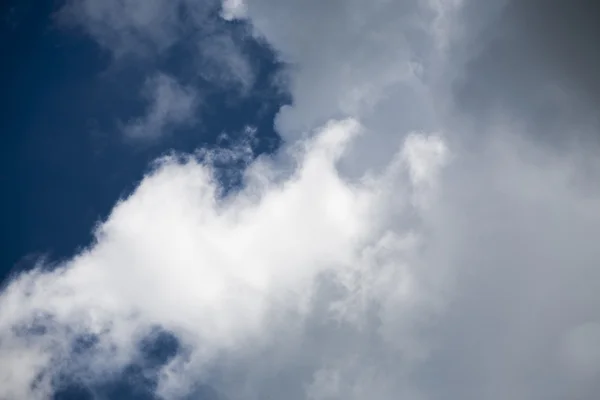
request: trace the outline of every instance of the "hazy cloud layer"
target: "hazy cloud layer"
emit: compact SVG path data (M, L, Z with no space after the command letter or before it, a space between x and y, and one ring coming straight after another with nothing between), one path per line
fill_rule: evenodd
M600 267L600 201L598 143L578 141L584 134L598 132L592 82L582 86L581 67L568 66L561 56L554 61L553 33L544 34L549 23L529 24L529 14L549 22L550 9L531 1L512 3L469 1L288 1L250 0L224 2L223 18L245 18L290 66L283 83L295 102L280 111L276 124L286 143L276 156L260 158L248 165L241 190L223 198L210 163L249 156L243 149L161 159L130 197L117 203L109 218L96 228L96 239L89 248L49 273L40 269L18 276L0 295L0 398L45 398L56 386L56 378L65 374L84 383L95 382L141 359L139 343L159 327L175 335L180 343L177 355L165 365L145 369L157 383L156 394L168 399L199 393L198 385L207 383L226 399L284 398L289 399L595 399L600 390ZM561 29L575 49L586 35L564 25ZM576 53L582 63L595 52Z

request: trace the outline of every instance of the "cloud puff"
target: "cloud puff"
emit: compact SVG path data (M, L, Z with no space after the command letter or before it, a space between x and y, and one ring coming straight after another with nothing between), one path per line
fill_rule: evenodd
M157 139L166 132L167 129L175 127L178 125L188 125L194 122L195 117L194 113L198 104L198 95L193 88L180 85L176 80L167 75L161 74L157 74L146 81L143 90L143 94L149 101L148 108L144 116L135 119L125 124L122 129L128 138L138 140L142 139L147 140Z

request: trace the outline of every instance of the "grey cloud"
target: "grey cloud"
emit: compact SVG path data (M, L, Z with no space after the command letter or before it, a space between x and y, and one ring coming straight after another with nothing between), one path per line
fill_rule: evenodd
M591 400L598 391L596 382L598 363L593 349L600 302L597 239L599 223L597 143L581 143L577 140L598 137L597 106L594 102L595 82L584 83L581 79L598 71L593 18L580 18L583 12L593 16L595 10L571 10L581 2L526 1L467 1L441 19L447 36L446 51L440 51L434 35L412 35L409 27L430 26L440 17L411 2L377 2L303 3L301 9L265 0L247 0L246 12L257 28L289 61L298 62L290 86L295 103L280 114L278 127L288 139L305 124L317 123L323 115L354 113L364 122L368 129L349 168L374 167L378 159L387 159L385 147L414 128L443 130L456 158L443 179L442 201L419 218L433 235L427 251L437 273L455 285L444 311L425 336L432 347L430 359L411 370L411 384L419 381L416 398L498 398L537 399L574 397ZM355 108L346 105L365 81L371 85ZM419 66L407 80L400 71L412 61ZM412 385L395 377L400 383L391 391L397 393ZM389 312L391 320L405 311L398 308ZM342 81L342 71L351 71L349 83ZM381 24L361 25L361 17ZM383 78L388 67L396 80ZM570 40L553 49L560 38ZM304 21L294 26L285 23L291 20ZM360 359L370 357L355 349ZM456 2L430 2L448 6ZM375 357L384 366L385 357Z
M535 0L517 1L513 0L509 6L506 18L515 20L514 29L523 33L522 37L533 52L539 54L540 61L544 66L552 71L556 79L570 86L583 101L592 101L597 112L600 101L600 48L597 44L597 39L600 35L600 27L597 23L600 19L600 5L597 1L587 0L563 1L559 0L545 1Z
M247 16L255 29L258 36L267 40L275 49L283 60L291 64L293 72L290 76L288 89L293 93L294 107L284 107L278 116L277 125L282 135L293 140L312 127L323 123L332 117L344 117L350 115L359 115L366 117L375 114L380 118L383 113L373 113L375 107L390 107L386 100L394 100L393 113L399 108L416 109L413 118L410 112L402 112L407 117L402 129L410 130L419 127L426 118L419 118L427 107L421 107L421 95L418 75L420 66L428 62L435 44L433 34L429 29L436 17L435 12L423 2L415 1L396 2L390 1L332 1L328 2L312 1L303 2L262 0L245 1ZM380 127L385 129L383 122Z
M591 138L596 141L600 139L598 129L600 105L600 48L597 44L597 39L600 35L600 7L597 2L589 0L564 1L560 0L514 0L498 2L492 6L490 2L470 2L464 9L463 17L470 41L461 43L453 50L465 57L465 67L455 85L455 92L459 107L471 115L484 114L488 123L502 115L528 122L528 130L546 143L565 143L574 138ZM471 25L465 21L485 20Z
M432 399L500 399L508 397L518 399L560 399L565 398L594 399L598 390L594 343L600 337L593 333L599 316L600 271L597 267L600 254L595 243L600 232L599 189L589 192L596 178L586 181L584 189L572 183L581 170L573 166L583 153L570 152L559 156L540 149L536 141L503 140L508 146L493 145L477 150L483 153L465 157L446 177L444 212L447 226L435 231L446 232L445 243L450 246L449 261L460 268L455 276L454 301L438 322L433 341L437 350L417 374ZM574 356L569 343L582 327L591 326L581 337L578 354L587 354L585 362ZM595 161L594 177L600 175L600 165ZM573 358L579 360L574 363L567 361Z

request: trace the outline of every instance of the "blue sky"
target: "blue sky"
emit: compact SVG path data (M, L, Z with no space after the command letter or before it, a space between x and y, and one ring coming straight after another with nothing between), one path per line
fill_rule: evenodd
M53 264L71 256L91 242L93 227L107 216L115 201L128 195L148 170L153 160L169 152L192 152L199 147L235 142L248 126L260 132L252 146L256 154L274 151L280 143L271 123L275 113L288 99L285 93L273 87L270 82L279 68L270 49L258 43L249 43L248 50L257 67L251 95L241 95L234 90L225 90L205 79L194 83L207 94L209 105L202 110L200 122L181 127L159 141L129 141L120 133L119 122L136 118L147 104L138 94L146 75L151 75L157 64L164 71L186 75L185 60L176 55L186 51L186 43L148 64L148 60L113 61L110 53L77 29L56 23L56 13L61 10L62 2L15 1L6 5L2 19L3 69L3 133L2 137L3 183L6 194L3 203L3 226L2 279L33 267L40 257ZM148 398L145 392L128 383L125 377L102 388L110 398ZM88 398L89 393L57 393L56 398ZM159 340L156 345L169 353L170 347ZM227 133L228 139L218 138Z
M600 251L596 241L600 234L600 113L600 52L596 43L598 6L589 1L498 0L316 1L272 0L17 0L3 3L0 22L1 74L2 249L0 263L0 399L375 399L595 399L600 389Z
M148 102L138 93L147 75L151 75L156 63L165 71L184 71L187 60L177 57L175 53L185 51L185 44L148 64L148 60L112 61L111 54L77 29L56 24L55 15L61 3L20 1L7 5L3 21L3 48L7 54L3 68L3 161L6 165L3 179L11 196L6 196L5 217L6 251L3 255L3 277L7 274L11 266L20 262L27 264L29 255L46 255L52 259L61 259L70 256L80 247L87 245L91 239L90 232L96 222L106 217L115 200L129 193L148 169L151 161L168 151L190 152L201 146L215 145L220 134L227 133L233 141L248 126L257 128L260 133L255 148L256 153L274 151L279 139L272 128L273 115L286 100L286 96L270 86L270 80L278 68L269 49L254 42L249 50L259 69L251 97L225 91L208 81L195 83L209 94L208 106L202 110L201 123L179 128L159 142L129 143L119 131L119 121L127 121L138 116Z

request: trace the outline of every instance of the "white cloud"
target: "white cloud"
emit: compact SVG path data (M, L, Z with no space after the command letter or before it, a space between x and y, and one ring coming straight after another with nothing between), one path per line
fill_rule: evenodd
M198 103L198 95L192 87L183 86L170 76L162 74L158 74L147 80L143 89L143 94L149 102L148 108L145 115L128 122L122 128L128 138L137 140L141 139L146 140L157 139L169 129L182 125L188 125L194 122Z
M159 395L178 399L217 370L219 378L209 382L229 399L273 397L326 399L357 398L389 399L401 395L411 399L463 398L470 395L495 399L506 395L542 399L554 393L589 395L593 393L598 360L595 354L599 273L596 263L600 256L595 239L600 232L600 194L577 182L582 154L551 155L508 133L482 145L477 153L454 148L452 162L440 136L411 133L384 170L355 179L345 178L336 165L361 129L353 120L329 124L310 141L300 143L279 159L262 158L249 166L242 191L220 201L209 166L188 160L164 159L129 198L119 203L96 232L96 243L54 272L34 272L19 276L0 296L0 360L18 360L19 368L0 368L3 396L44 398L51 388L51 373L66 372L75 378L95 380L137 358L137 344L157 325L177 335L185 350L160 372ZM76 356L70 349L75 338L92 333L101 338L95 347ZM295 160L293 170L281 171L282 158ZM30 391L28 383L37 378L40 384Z
M50 364L74 371L70 342L80 332L95 332L103 340L84 357L87 377L114 371L136 357L136 344L155 324L173 332L186 349L160 372L159 394L171 399L190 391L194 383L207 381L230 399L284 398L289 399L505 399L592 398L599 391L597 345L600 301L600 248L600 191L596 185L600 171L595 146L555 149L529 132L533 127L500 112L492 124L482 124L477 115L455 114L457 105L452 103L452 85L468 54L449 54L457 40L469 44L498 10L489 3L486 18L463 19L461 1L360 1L306 2L247 0L243 13L256 29L292 65L289 74L293 105L281 111L277 124L287 143L276 156L260 158L249 166L240 192L221 200L209 167L192 159L162 161L129 198L117 204L108 220L96 232L96 243L55 272L35 272L19 276L0 296L0 360L23 359L19 369L0 367L0 387L6 396L34 398L51 389L43 378L32 394L27 384ZM31 326L32 320L48 329L47 334L19 333L13 327ZM355 117L313 129L339 116ZM476 26L457 26L456 20Z
M245 16L247 9L246 5L244 0L223 0L222 5L222 17L227 20L241 19Z
M410 180L402 178L402 170L390 170L383 176L352 183L343 180L334 166L347 143L360 129L354 121L345 121L328 125L305 149L293 152L299 166L291 175L279 181L267 178L278 171L268 160L258 161L247 170L245 189L222 202L217 200L218 185L212 180L210 168L191 159L181 162L165 158L154 173L148 176L131 196L117 205L108 219L96 230L96 244L52 272L35 271L21 276L9 286L0 299L0 351L4 360L15 352L28 351L33 355L27 371L2 370L2 396L20 391L25 397L46 396L46 385L27 393L28 383L41 372L50 381L53 373L68 371L74 378L83 372L73 369L69 347L79 335L98 335L99 343L86 357L87 376L117 370L136 357L136 344L156 325L174 333L191 351L191 360L186 362L183 354L164 370L159 391L167 398L173 398L222 352L234 357L249 356L270 349L275 338L291 326L298 326L300 336L308 318L327 324L334 314L315 309L315 297L325 295L324 304L339 305L362 293L370 303L396 302L412 293L392 293L394 286L410 278L410 286L420 284L396 257L413 249L404 245L403 231L394 232L387 219L405 211L386 208L392 185L402 185L411 192ZM330 293L320 293L319 282L324 279L345 289L332 298ZM34 322L46 331L42 334L15 331L13 327L30 327ZM378 268L390 276L391 282L378 282ZM343 277L375 275L371 279L349 281ZM350 321L338 306L335 315ZM434 169L438 161L428 158L418 163L431 162ZM394 336L406 330L394 328Z

